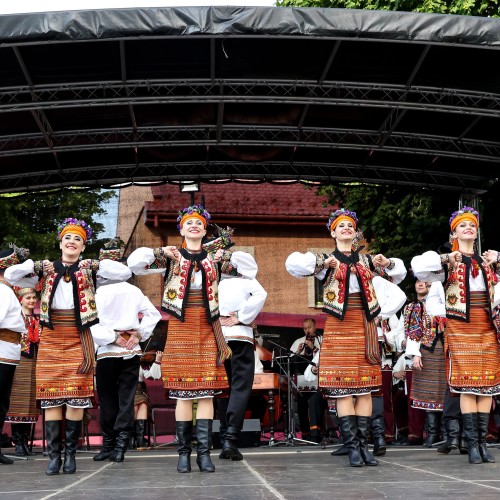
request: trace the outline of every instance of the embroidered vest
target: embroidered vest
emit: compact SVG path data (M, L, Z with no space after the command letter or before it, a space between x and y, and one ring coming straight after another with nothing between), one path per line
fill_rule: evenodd
M461 263L457 264L451 273L447 273L447 278L444 286L446 299L445 304L447 317L464 321L469 322L470 310L470 291L469 278L471 271L471 266L476 266L477 271L482 273L486 288L486 292L489 298L490 307L489 308L490 318L493 307L494 297L494 286L498 281L496 276L490 266L486 265L480 256L476 255L473 259L463 254Z
M359 284L361 295L367 321L372 320L379 315L381 309L376 296L372 282L373 274L372 269L374 269L370 256L366 254L360 254L357 252L352 252L351 256L346 256L336 249L332 254L340 261L340 265L335 269L328 270L323 283L323 311L343 321L347 309L349 296L349 277L352 269L356 271L356 276ZM315 272L316 275L324 266L324 262L328 256L324 254L316 254L317 262Z
M95 300L95 274L98 268L99 261L92 261L92 265L91 269L79 269L78 262L66 268L60 261L54 262L55 273L43 277L42 284L40 310L40 324L53 330L53 325L51 319L51 309L54 293L61 279L65 277L73 283L73 298L75 306L76 321L78 330L85 329L99 322Z
M164 292L162 300L162 309L182 321L184 321L184 312L188 297L192 275L196 268L202 272L202 291L204 304L209 324L219 317L218 290L219 273L224 271L224 268L230 266L228 258L224 260L221 271L213 260L213 254L208 254L204 249L198 254L190 254L186 249L180 249L180 261L173 261L169 262L164 258L165 262L161 263L162 267L167 267Z

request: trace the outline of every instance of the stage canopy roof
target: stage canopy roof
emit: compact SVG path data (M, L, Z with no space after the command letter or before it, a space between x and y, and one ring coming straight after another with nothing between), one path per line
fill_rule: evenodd
M466 193L485 193L496 181L500 164L500 19L408 13L331 9L287 9L271 7L187 7L39 13L0 16L0 192L17 192L66 186L107 187L117 184L192 181L289 181L339 183L356 181L454 190Z

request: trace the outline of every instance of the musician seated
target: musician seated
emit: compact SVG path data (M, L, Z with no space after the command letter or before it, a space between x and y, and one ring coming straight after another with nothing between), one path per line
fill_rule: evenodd
M321 433L324 411L326 407L326 402L321 393L317 388L317 384L308 384L303 385L299 384L299 391L297 394L297 406L299 419L300 429L303 439L313 441L319 443L322 439ZM313 358L320 351L322 337L317 334L316 329L316 321L312 318L306 318L303 322L303 328L305 336L295 340L290 349L296 355L292 357L294 362L295 372L300 382L302 382L304 372Z

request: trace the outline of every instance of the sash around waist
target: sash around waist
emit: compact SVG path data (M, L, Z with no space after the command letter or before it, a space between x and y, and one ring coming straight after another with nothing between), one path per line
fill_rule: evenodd
M8 329L0 328L0 340L10 343L15 344L20 344L22 334Z

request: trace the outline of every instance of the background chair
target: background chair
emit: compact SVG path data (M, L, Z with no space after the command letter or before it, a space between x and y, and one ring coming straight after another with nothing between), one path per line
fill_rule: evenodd
M153 380L147 379L146 382L147 389L151 405L152 415L152 420L151 424L153 431L153 445L157 447L157 436L166 435L175 435L175 412L176 400L165 400L165 391L162 380Z

